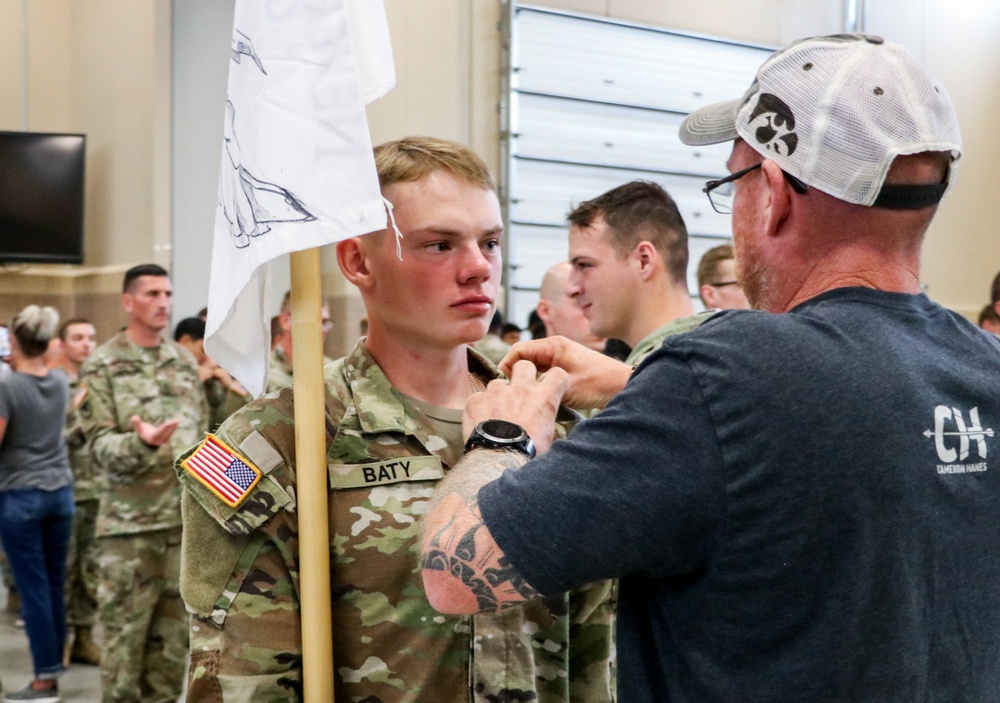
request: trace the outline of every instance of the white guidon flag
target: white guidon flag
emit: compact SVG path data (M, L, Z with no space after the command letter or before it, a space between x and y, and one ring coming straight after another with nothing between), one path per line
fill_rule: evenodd
M364 106L387 92L396 83L383 0L311 0L307 2L263 2L259 0L237 0L233 29L218 202L215 223L205 348L208 355L235 376L256 398L266 388L271 320L266 309L269 263L286 253L317 247L386 227L386 210L380 194Z

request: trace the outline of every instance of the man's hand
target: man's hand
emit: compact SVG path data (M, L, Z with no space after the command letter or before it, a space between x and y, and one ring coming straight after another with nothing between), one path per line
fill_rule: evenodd
M516 362L509 373L510 381L497 379L490 382L485 392L474 394L466 404L463 416L464 437L468 437L478 423L490 419L501 419L516 423L525 429L540 454L548 450L553 440L556 413L568 383L568 377L560 368L554 368L537 377L534 364L524 360Z
M547 372L558 367L568 374L569 385L562 400L563 404L578 410L604 408L609 401L623 389L631 374L631 367L561 336L555 336L515 344L502 360L499 367L505 374L510 375L514 366L521 360L530 361L539 371Z
M180 423L180 419L175 419L169 420L157 426L142 420L139 416L133 415L130 419L136 432L141 440L147 445L151 447L158 447L168 442L171 438Z

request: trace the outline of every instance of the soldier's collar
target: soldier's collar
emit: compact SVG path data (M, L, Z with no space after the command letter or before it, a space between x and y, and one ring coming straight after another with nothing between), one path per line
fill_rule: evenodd
M361 430L372 433L395 432L419 436L423 417L416 408L394 389L374 359L365 348L362 338L344 361ZM499 372L491 362L474 349L468 346L469 368L485 382L500 376Z

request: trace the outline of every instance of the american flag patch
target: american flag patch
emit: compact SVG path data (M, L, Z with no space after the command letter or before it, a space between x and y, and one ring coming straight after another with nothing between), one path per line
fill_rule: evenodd
M237 507L258 482L262 472L247 459L238 455L224 443L212 434L208 434L197 450L180 463L187 471L230 507Z

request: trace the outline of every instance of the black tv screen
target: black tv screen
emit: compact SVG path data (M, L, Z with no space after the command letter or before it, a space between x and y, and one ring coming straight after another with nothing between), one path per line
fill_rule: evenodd
M0 262L45 263L83 263L83 247L85 135L0 131Z

